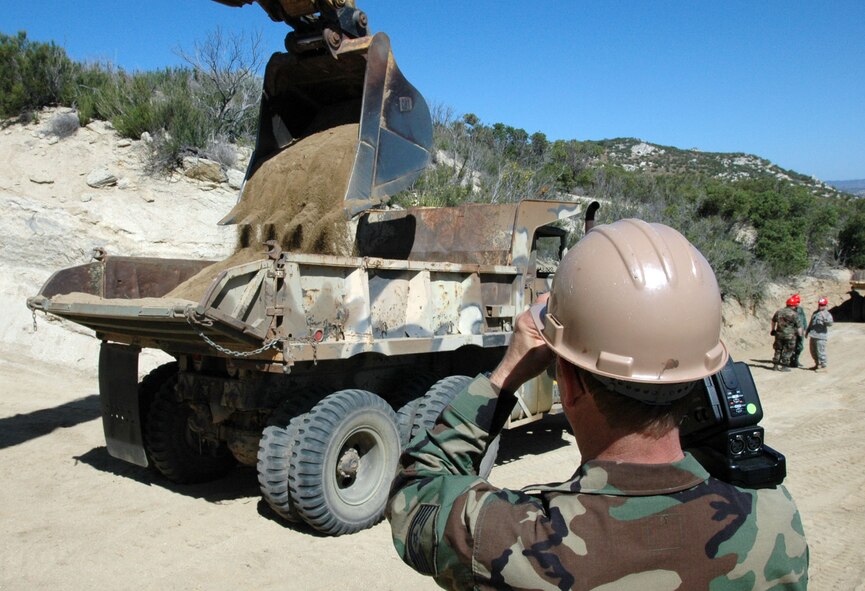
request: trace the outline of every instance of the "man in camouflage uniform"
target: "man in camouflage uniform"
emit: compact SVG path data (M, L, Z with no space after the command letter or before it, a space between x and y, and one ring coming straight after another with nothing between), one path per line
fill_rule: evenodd
M415 438L402 458L387 511L397 551L409 565L451 589L681 589L806 589L808 550L797 509L784 486L750 491L716 480L680 445L677 424L685 409L685 399L695 382L718 371L728 358L720 337L720 299L714 275L704 258L680 234L665 226L625 219L609 226L596 226L562 259L548 303L518 317L513 338L500 364L489 377L478 376L444 411L433 429ZM513 407L518 387L544 370L555 360L563 410L575 434L582 461L575 474L562 484L536 485L517 491L496 488L475 475L486 448L501 429Z
M787 299L785 307L776 311L772 318L770 334L775 337L773 347L775 352L773 359L773 369L780 371L790 371L789 367L795 351L797 337L803 336L804 325L795 309L797 305L795 297L791 296Z
M791 358L790 367L802 367L799 358L804 349L806 336L802 334L796 336L796 342L794 352ZM795 301L795 308L799 321L801 327L806 327L807 323L806 315L804 309L801 305L801 299L798 293L797 293L792 296Z
M828 304L827 298L821 297L818 301L818 309L813 313L805 334L806 337L810 335L810 352L815 364L811 369L818 372L823 371L827 371L827 356L826 347L828 336L828 327L833 324L833 317L827 308Z

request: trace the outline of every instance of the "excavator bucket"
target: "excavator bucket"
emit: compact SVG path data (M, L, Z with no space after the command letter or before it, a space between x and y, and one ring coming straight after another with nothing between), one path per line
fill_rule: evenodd
M310 48L304 47L303 39L287 38L288 53L275 53L266 66L257 143L246 174L247 182L264 163L295 143L337 127L352 124L357 125L357 140L353 163L344 192L344 209L348 218L384 202L391 196L409 187L429 163L432 143L432 123L428 105L420 93L404 78L395 62L387 35L377 34L354 39L343 37L335 48L324 43ZM248 197L245 183L238 203L221 224L243 223L242 204ZM303 195L287 195L284 199L303 199ZM330 182L342 182L342 177L334 175Z

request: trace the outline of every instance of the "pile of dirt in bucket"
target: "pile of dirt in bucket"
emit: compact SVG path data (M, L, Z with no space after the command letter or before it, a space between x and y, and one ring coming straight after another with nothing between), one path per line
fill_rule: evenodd
M242 198L229 214L239 226L239 240L234 254L226 260L207 267L171 291L167 296L199 301L218 273L227 268L265 258L265 241L276 240L283 250L312 254L352 255L353 243L345 217L343 200L354 162L358 135L358 124L348 124L329 129L301 139L261 164L245 185Z
M244 189L243 198L232 211L232 215L241 228L240 248L244 248L271 239L276 239L285 250L315 254L351 254L351 244L347 236L343 201L354 161L358 135L358 124L350 124L329 129L302 139L263 163L248 181Z

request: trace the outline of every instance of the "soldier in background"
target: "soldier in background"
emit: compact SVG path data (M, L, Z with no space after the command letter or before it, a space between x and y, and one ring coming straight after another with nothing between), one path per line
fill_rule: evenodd
M809 344L810 352L815 364L811 369L818 372L827 370L827 356L826 347L828 336L828 327L833 324L833 317L827 308L828 304L827 298L821 297L818 301L818 309L813 313L804 336L810 336L810 340Z
M790 366L795 368L802 367L799 358L804 349L805 343L805 334L801 334L796 336L796 342L794 352L791 358ZM801 305L801 300L800 295L797 293L792 296L795 301L795 307L799 320L800 325L804 328L807 324L807 318L804 309Z
M711 588L806 589L808 552L798 511L785 487L748 490L715 479L679 444L678 425L688 405L685 398L699 380L718 371L729 357L720 338L720 297L713 271L699 252L679 233L663 225L627 220L593 228L561 261L549 298L518 317L512 340L500 364L491 374L478 376L443 412L433 429L414 439L402 458L387 510L395 547L406 563L448 589L707 589ZM548 368L555 360L563 410L575 434L582 461L574 475L561 484L534 485L518 491L497 488L476 474L483 455L510 415L519 386Z
M795 309L797 305L796 299L792 296L787 299L785 307L776 311L772 318L770 334L775 337L773 347L775 352L773 359L773 369L780 371L790 371L791 360L795 352L796 342L797 337L803 335L804 323L800 321L799 316Z

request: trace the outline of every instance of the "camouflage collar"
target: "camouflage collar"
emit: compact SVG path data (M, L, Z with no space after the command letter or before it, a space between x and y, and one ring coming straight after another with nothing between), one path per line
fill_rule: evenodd
M683 460L670 464L636 464L594 460L581 465L571 480L559 484L535 485L523 488L522 492L557 492L627 496L645 496L667 494L683 491L698 485L708 479L709 474L687 451Z

